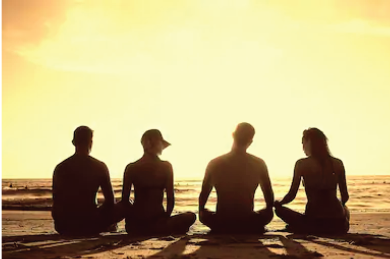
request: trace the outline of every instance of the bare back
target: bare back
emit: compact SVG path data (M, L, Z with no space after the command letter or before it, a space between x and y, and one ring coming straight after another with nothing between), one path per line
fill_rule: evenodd
M340 191L346 190L345 173L344 167L341 160L331 157L322 165L315 159L311 157L298 161L300 162L296 169L298 174L302 176L306 194L308 201L306 208L306 214L311 215L316 217L337 218L344 216L344 210L342 204L337 197L337 186L340 186Z
M160 217L165 211L163 204L164 193L169 185L170 181L174 181L170 177L171 167L169 163L158 159L143 158L127 166L125 173L124 189L131 189L131 186L126 185L134 185L134 213L138 216L143 219Z
M209 175L210 183L215 187L217 194L217 214L234 217L244 217L253 213L254 205L254 196L259 183L267 200L273 200L273 195L271 186L266 165L263 160L247 153L235 152L231 152L218 158L217 158L210 162L206 176Z
M99 187L101 187L104 195L106 204L114 204L115 199L107 166L102 162L90 156L80 155L76 154L61 162L56 168L53 175L53 207L52 214L54 219L68 219L74 217L80 218L84 216L88 216L96 212L97 204L96 198Z

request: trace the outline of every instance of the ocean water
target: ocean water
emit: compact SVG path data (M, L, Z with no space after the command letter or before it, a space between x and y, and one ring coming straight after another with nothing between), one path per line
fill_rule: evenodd
M374 176L348 176L347 181L350 198L347 204L351 212L390 212L390 176ZM42 210L50 210L52 202L51 199L51 179L2 179L2 209L19 209ZM198 206L198 196L200 192L201 184L201 179L177 180L175 183L175 208L174 212L179 212L190 211L197 212ZM290 187L291 182L291 178L273 178L271 179L276 199L281 199L286 194ZM294 201L288 205L289 207L298 211L303 212L307 201L302 184L301 185L298 194ZM112 183L117 201L121 199L122 183L122 179L112 179ZM259 187L255 196L255 209L262 209L265 204ZM206 207L213 210L215 209L216 197L215 190L213 190ZM97 197L100 204L103 199L101 192L99 192Z

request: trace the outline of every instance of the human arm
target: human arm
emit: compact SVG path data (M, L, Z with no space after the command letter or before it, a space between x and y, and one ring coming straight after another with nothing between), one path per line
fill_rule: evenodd
M342 204L345 205L349 199L349 196L346 182L346 178L345 169L343 164L341 161L341 168L342 168L340 173L339 174L338 180L341 197Z
M131 176L130 165L127 165L125 169L123 178L122 197L121 202L126 203L130 203L130 196L132 185L132 180Z
M174 181L173 170L172 166L168 161L167 163L168 170L167 173L167 179L165 188L167 197L167 210L166 212L167 216L171 216L172 212L173 212L175 200L174 191Z
M60 199L61 196L57 194L60 193L61 183L60 178L59 180L60 175L59 170L59 166L57 166L54 170L53 174L52 183L52 199L53 203L52 208L52 215L53 219L57 218L57 214L58 215L62 213L61 210L60 212L62 203Z
M213 164L209 163L206 169L205 175L203 181L200 195L199 196L199 212L203 211L205 210L205 206L207 202L209 196L212 190L213 186L212 181L211 183L212 165Z
M103 166L102 177L100 185L103 193L104 199L104 205L107 206L111 206L115 204L115 200L114 193L111 182L110 177L109 171L106 165L104 164Z
M53 203L55 203L57 199L58 183L59 185L58 180L58 165L54 170L52 180L52 195Z
M58 165L54 170L53 174L52 183L52 202L53 200L52 209L52 216L54 220L58 218L60 218L67 214L66 204L68 203L72 203L77 202L72 199L73 198L72 196L69 200L69 192L67 187L68 185L66 181L68 180L68 177L66 177L66 173L61 165ZM64 180L64 176L65 174L65 178Z
M300 161L297 161L295 165L293 178L291 186L289 191L283 199L279 202L277 202L281 205L287 204L294 200L297 194L300 184L301 180Z
M274 201L274 195L271 183L269 176L268 169L265 163L265 162L262 161L262 166L261 164L262 169L260 175L260 179L259 183L264 196L265 201L266 203L266 207L267 209L271 209L273 207Z

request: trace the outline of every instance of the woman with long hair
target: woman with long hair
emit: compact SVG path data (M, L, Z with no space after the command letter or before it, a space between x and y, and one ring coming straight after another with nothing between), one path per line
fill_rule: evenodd
M275 202L275 214L288 224L287 229L292 232L317 233L346 233L349 229L349 212L346 206L349 196L346 182L345 169L342 161L332 156L329 150L327 142L327 138L323 132L316 128L309 128L303 132L302 143L304 151L307 157L296 162L294 172L291 188L285 197L280 201ZM304 215L283 206L294 200L300 185L301 178L304 186L307 198L307 203ZM339 186L341 197L341 202L337 197L337 186Z

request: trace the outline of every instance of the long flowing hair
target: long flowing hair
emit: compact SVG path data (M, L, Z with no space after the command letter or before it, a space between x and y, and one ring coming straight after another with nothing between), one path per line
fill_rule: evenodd
M327 142L328 140L326 136L322 131L317 128L309 128L309 129L303 131L303 140L306 141L310 141L310 144L311 156L319 161L321 165L325 165L327 161L331 158L331 154Z

